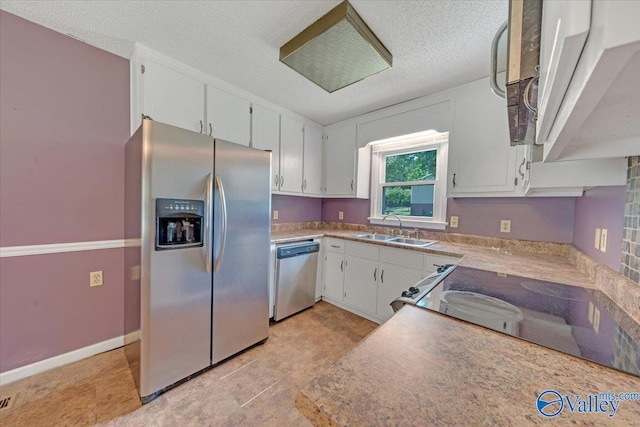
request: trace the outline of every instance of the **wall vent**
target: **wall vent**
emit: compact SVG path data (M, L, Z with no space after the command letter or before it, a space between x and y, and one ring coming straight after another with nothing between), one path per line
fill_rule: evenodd
M15 400L15 396L10 396L6 397L1 397L0 400L0 411L3 411L11 408Z

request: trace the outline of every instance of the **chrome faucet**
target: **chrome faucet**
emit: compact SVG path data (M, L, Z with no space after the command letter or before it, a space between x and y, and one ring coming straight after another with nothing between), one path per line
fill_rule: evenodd
M390 215L385 215L382 220L384 222L389 216L394 217L398 220L400 229L399 231L399 235L402 236L402 233L403 227L401 219L396 215L394 214L388 214ZM391 235L393 235L393 228L391 231Z

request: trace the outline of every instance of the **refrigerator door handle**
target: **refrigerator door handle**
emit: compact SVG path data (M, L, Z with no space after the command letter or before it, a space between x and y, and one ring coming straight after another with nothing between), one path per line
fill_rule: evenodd
M209 174L206 179L205 194L205 208L206 212L204 238L206 243L205 246L205 271L210 273L212 264L212 247L211 243L212 237L212 231L211 227L213 219L212 211L213 212L212 202L213 184L213 174Z
M227 212L226 199L224 191L224 187L220 175L216 174L215 178L219 193L220 200L221 204L221 213L222 217L221 226L221 234L220 249L215 261L214 272L218 272L220 268L221 262L223 257L227 231Z

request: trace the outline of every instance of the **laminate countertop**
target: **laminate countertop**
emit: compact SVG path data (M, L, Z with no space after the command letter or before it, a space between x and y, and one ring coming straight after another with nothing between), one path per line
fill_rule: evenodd
M603 392L623 392L640 393L640 378L588 361L436 313L409 306L405 306L332 367L310 382L296 397L296 407L316 426L358 425L516 425L541 424L549 421L537 412L536 403L538 395L545 390L555 390L573 403L579 394L581 399ZM595 281L570 258L566 245L496 239L494 245L441 241L425 248L411 248L423 252L460 257L458 265L598 289ZM550 420L555 424L600 425L606 423L613 425L640 425L640 401L621 401L613 418L603 413L572 413L566 403L561 413ZM277 231L271 235L273 243L285 243L324 236L394 247L398 245L355 238L359 231L328 229ZM631 307L637 306L637 294L633 294ZM632 314L637 320L638 312Z
M543 242L523 241L512 241L505 239L495 239L494 246L482 246L471 243L463 243L440 241L432 245L422 248L396 245L382 241L358 238L354 236L362 232L350 230L320 229L298 229L300 230L281 231L272 233L272 244L282 244L323 237L331 237L401 249L405 249L448 256L459 257L458 265L513 275L534 278L590 288L596 288L594 281L586 274L578 270L567 256L566 251L566 245L561 245Z
M432 425L520 425L542 424L550 421L538 413L536 403L538 395L546 390L555 390L574 404L577 394L584 400L590 395L606 392L640 392L640 378L480 327L410 306L405 306L343 358L297 393L296 406L315 426L365 426L382 425L405 426ZM620 401L612 418L610 407L606 413L571 413L568 403L552 421L554 425L609 425L637 426L640 419L640 401Z

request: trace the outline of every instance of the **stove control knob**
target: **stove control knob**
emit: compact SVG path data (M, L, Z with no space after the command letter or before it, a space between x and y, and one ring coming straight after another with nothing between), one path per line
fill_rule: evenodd
M421 291L416 287L410 287L409 289L409 293L410 292L413 294L419 293Z
M414 294L409 291L403 291L402 293L402 297L404 297L409 298L413 296L413 295Z

